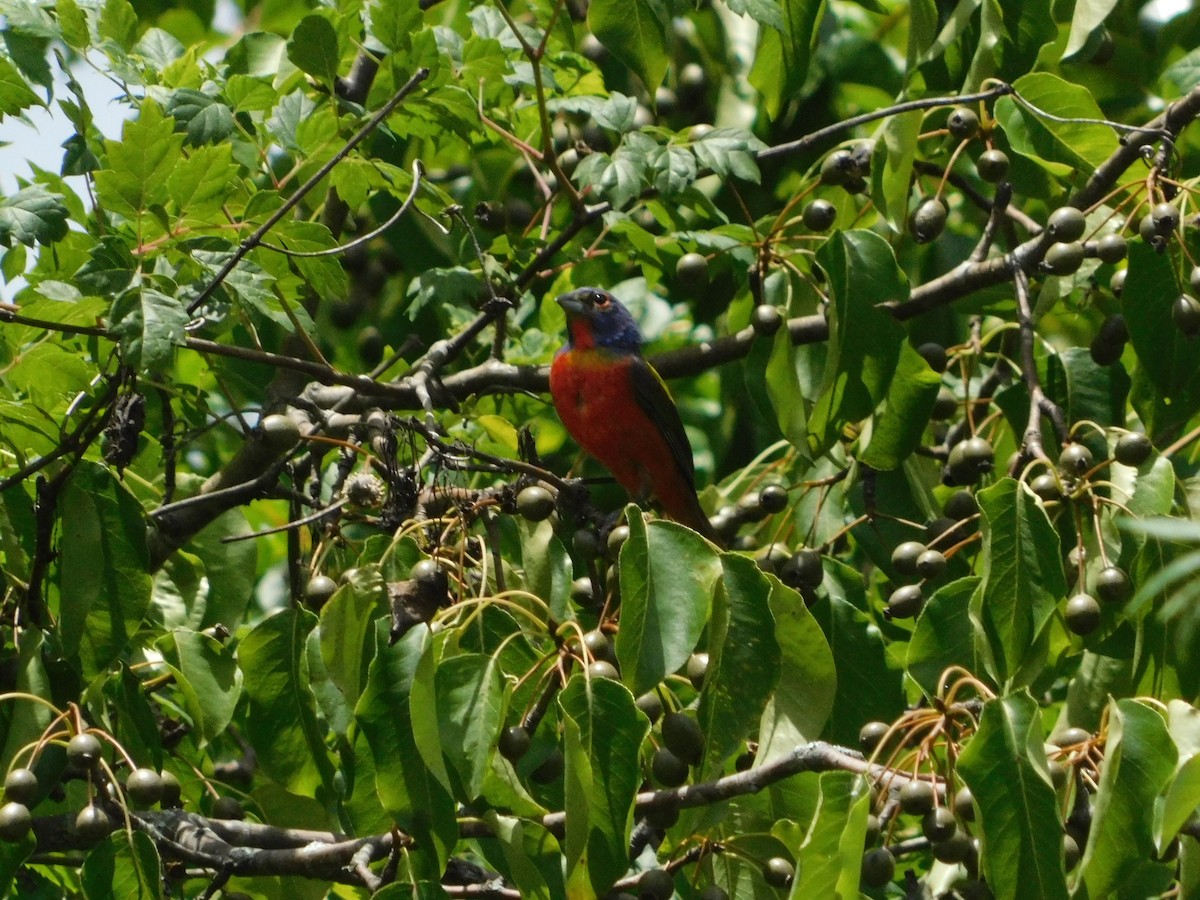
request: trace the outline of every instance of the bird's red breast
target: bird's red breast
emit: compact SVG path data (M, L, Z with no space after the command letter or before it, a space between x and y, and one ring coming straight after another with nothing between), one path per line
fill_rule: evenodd
M658 378L640 356L621 354L594 347L581 346L578 337L573 348L560 352L551 365L550 388L554 405L566 429L584 450L600 461L633 497L655 497L669 516L715 540L711 527L696 498L691 471L684 471L675 451L664 436L663 423L654 421L640 402L636 386L638 378ZM646 373L634 371L644 366Z

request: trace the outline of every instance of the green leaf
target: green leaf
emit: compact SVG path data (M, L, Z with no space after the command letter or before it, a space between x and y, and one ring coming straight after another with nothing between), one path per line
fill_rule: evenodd
M193 727L202 741L211 741L223 733L230 723L242 693L242 672L232 648L203 633L183 628L173 630L169 638L173 652L171 660L178 685L192 719Z
M168 197L183 224L189 227L219 223L223 204L229 197L231 183L236 183L238 169L232 160L232 144L226 142L211 146L199 147L188 155L171 173L167 180Z
M156 846L150 836L140 831L127 832L118 829L87 854L80 872L82 886L87 900L156 900L161 897L162 873L161 864Z
M481 849L491 863L526 897L544 900L565 896L561 866L561 850L556 839L536 822L526 821L514 816L503 815L489 809L484 815L499 846L499 854L491 851L491 842L482 842Z
M389 645L389 622L382 618L376 624L376 648L365 687L354 714L367 739L374 760L376 790L383 805L400 827L417 838L421 852L414 853L414 863L429 877L439 879L448 855L458 838L454 801L448 786L449 780L438 744L439 733L434 698L434 675L429 628L418 624L394 644ZM431 766L431 753L437 757Z
M767 146L744 128L720 127L707 132L692 143L692 149L700 165L723 177L733 176L755 183L760 183L760 174L755 154Z
M1185 54L1163 71L1161 79L1176 88L1178 92L1185 93L1193 88L1200 80L1200 48L1196 48Z
M422 12L418 0L374 0L368 7L368 33L381 43L385 49L396 51L407 50L410 46L412 33L418 29L422 20Z
M969 601L982 580L975 575L956 580L940 588L925 602L908 645L906 671L930 698L941 690L940 676L949 666L958 665L973 673L980 673L981 663L975 647L975 634L969 611Z
M548 604L551 616L561 622L575 617L570 602L572 570L570 557L562 543L557 537L552 523L547 520L535 524L520 517L516 523L521 542L521 558L525 576L525 588ZM539 617L545 616L538 610Z
M149 607L151 582L146 537L146 524L140 503L106 466L90 461L81 461L68 480L57 509L61 511L60 632L66 653L79 653L85 673L91 676L107 667L126 649Z
M315 623L315 617L305 611L288 609L262 620L243 640L238 647L238 661L243 674L243 685L248 704L244 725L246 736L257 752L259 763L266 774L293 793L305 796L327 796L333 776L333 769L317 717L304 654L305 638Z
M721 562L710 544L691 530L663 520L646 523L636 506L628 506L626 512L631 537L622 545L619 558L622 626L617 635L616 652L624 681L637 696L654 687L666 676L682 667L695 648L709 615L712 593L721 572Z
M987 851L981 857L985 878L997 900L1017 900L1034 896L1047 900L1065 900L1068 896L1062 858L1062 822L1047 766L1038 706L1031 696L1023 692L985 702L978 729L959 756L957 771L971 790L979 811L978 827Z
M789 754L796 746L818 739L834 710L838 684L835 661L825 634L798 593L771 578L770 609L775 622L775 635L780 651L779 679L759 724L759 746L754 765L759 766Z
M347 585L342 585L320 610L318 631L319 649L323 669L338 693L339 716L352 711L359 700L367 677L367 670L374 648L375 619L386 612L386 590L376 566L359 567ZM327 709L326 717L331 719L331 724L340 734L349 722L335 722Z
M1200 395L1200 343L1189 339L1174 325L1171 316L1172 301L1181 293L1170 257L1156 253L1142 241L1133 241L1129 247L1128 275L1122 297L1122 310L1125 315L1131 343L1137 354L1138 365L1135 371L1131 402L1145 424L1147 433L1157 445L1169 443L1192 415Z
M649 95L653 96L663 80L669 60L666 35L667 11L658 0L596 0L588 5L587 19L590 30L613 55L637 74Z
M332 24L323 16L314 14L306 16L297 24L287 45L287 58L302 71L318 79L327 87L332 88L337 79L340 62L337 34Z
M825 772L820 774L817 807L799 851L796 875L789 894L789 898L844 898L854 900L859 898L859 876L871 802L871 792L867 779L847 772Z
M677 197L693 184L697 175L697 166L695 156L686 149L677 145L660 146L652 156L653 182L659 193L666 199Z
M31 247L38 243L46 245L62 240L68 233L67 220L70 212L63 203L63 195L49 191L44 186L33 184L0 199L0 245L9 246L11 238Z
M0 763L6 773L11 769L18 751L39 739L51 721L52 713L48 707L40 703L10 703L0 710L0 733L3 737L0 746ZM44 648L44 637L38 630L32 629L24 633L10 665L9 689L51 700L53 695L49 677L42 659ZM3 880L0 878L0 894L3 894Z
M749 77L750 82L762 95L768 114L773 118L778 116L785 102L800 93L808 77L810 58L817 34L817 28L825 7L825 0L781 0L783 26L778 29L764 29L760 31L760 43Z
M985 572L981 595L981 618L996 669L997 684L1016 679L1031 647L1055 612L1056 604L1065 597L1067 588L1059 547L1059 538L1044 509L1029 489L1011 478L1004 478L976 495L983 515L984 555L981 570Z
M1156 861L1155 818L1160 796L1174 773L1177 754L1163 718L1158 712L1135 700L1126 699L1110 702L1104 760L1100 770L1100 782L1094 801L1092 825L1080 865L1080 877L1091 897L1142 895L1155 895L1165 890L1170 883L1174 866Z
M809 445L814 456L823 454L838 440L844 426L869 416L886 394L898 363L905 336L903 328L888 311L877 305L885 301L902 301L908 298L908 284L897 264L890 246L879 235L863 230L836 233L817 251L817 260L828 277L831 301L827 311L830 333L824 383L809 420Z
M122 50L129 51L134 45L137 39L138 19L136 11L128 0L105 0L98 21L98 33L101 40L112 41Z
M941 376L932 370L921 355L906 341L901 344L900 358L883 406L876 411L869 443L860 456L860 461L876 470L884 471L897 468L908 458L920 443L931 414L941 383Z
M1014 87L1021 96L1035 106L1039 113L1021 104L1011 97L1002 97L996 102L995 112L1013 149L1055 174L1064 177L1075 171L1091 172L1118 148L1117 137L1112 129L1100 124L1054 121L1039 114L1045 112L1061 118L1105 118L1092 95L1087 89L1049 73L1039 72L1022 76L1015 81Z
M784 26L782 11L779 0L731 0L728 4L730 10L740 15L748 15L760 24L782 31Z
M906 230L910 195L912 191L913 164L924 114L920 109L888 118L880 131L875 156L871 166L872 185L871 193L894 233L904 234Z
M700 770L707 774L719 772L725 759L738 748L750 729L758 720L779 679L781 648L769 602L773 589L785 590L770 581L751 559L724 553L720 558L723 574L714 597L708 644L709 662L700 700L698 720L705 735L705 760ZM810 621L811 626L823 644L818 625ZM811 660L801 657L790 661L806 664ZM785 624L791 637L794 623L789 621Z
M1083 49L1093 31L1101 25L1116 6L1117 0L1076 0L1072 17L1067 44L1062 54L1062 59L1067 59Z
M166 113L175 118L176 128L185 130L190 144L197 146L221 142L234 131L233 110L219 99L197 90L189 88L182 88L173 92L167 100Z
M90 41L90 36L86 16L75 0L57 0L54 8L64 42L73 49L78 50L86 49Z
M484 780L490 769L491 755L503 723L503 688L496 658L477 654L462 654L447 659L438 667L435 677L438 717L442 745L446 756L463 787L461 802L472 802L482 795Z
M151 206L164 204L168 198L168 178L182 162L183 135L174 133L173 121L164 117L158 105L150 100L141 104L138 119L123 124L121 141L105 141L107 152L103 168L95 172L97 199L105 209L135 221L140 220Z
M19 70L4 56L0 55L0 120L6 115L16 115L32 105L45 106L43 102L30 86Z
M649 730L649 721L635 708L632 695L622 684L605 679L589 679L578 673L567 684L558 698L566 727L566 834L564 848L568 886L586 884L600 896L628 869L628 841L632 823L633 803L642 780L639 758L640 747Z
M176 298L143 284L119 295L114 302L109 317L109 327L120 337L127 363L138 370L159 371L166 369L171 363L175 347L184 345L186 336L185 328L190 318L183 304Z

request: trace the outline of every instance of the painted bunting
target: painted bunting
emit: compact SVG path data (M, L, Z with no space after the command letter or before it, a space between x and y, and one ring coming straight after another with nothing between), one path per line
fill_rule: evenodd
M633 497L640 501L655 498L669 517L697 531L715 543L721 543L699 503L694 484L694 464L691 447L678 412L661 377L641 354L643 338L628 309L612 293L588 286L564 294L556 299L567 315L568 343L556 354L550 370L550 390L555 407L569 434L591 455L598 459Z

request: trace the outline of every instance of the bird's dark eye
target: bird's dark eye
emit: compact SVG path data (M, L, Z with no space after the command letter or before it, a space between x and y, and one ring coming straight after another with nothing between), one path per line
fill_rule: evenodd
M598 309L603 309L608 307L610 303L608 295L602 292L598 291L593 294L593 306Z

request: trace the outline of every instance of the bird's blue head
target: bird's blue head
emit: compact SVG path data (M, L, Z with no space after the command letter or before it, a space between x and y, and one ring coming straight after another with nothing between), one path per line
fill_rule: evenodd
M627 308L612 294L599 288L583 287L559 296L556 302L566 311L570 346L576 349L601 348L623 353L640 353L643 339L636 323Z

